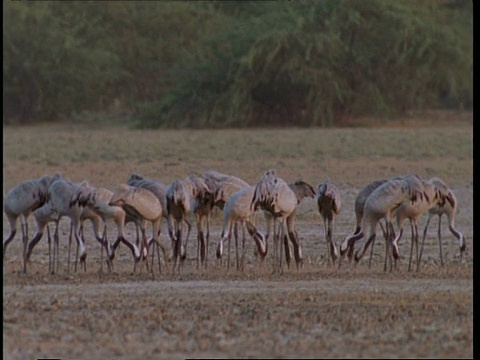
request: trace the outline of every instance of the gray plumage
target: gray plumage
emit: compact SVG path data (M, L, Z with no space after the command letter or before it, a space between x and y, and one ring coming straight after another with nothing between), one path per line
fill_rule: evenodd
M297 199L297 204L300 204L303 199L307 197L314 198L316 194L313 187L307 183L301 180L298 180L294 182L289 184L288 185L295 195ZM271 233L274 233L274 222L275 218L270 211L265 210L263 211L267 226L267 230L265 238L266 245ZM290 261L291 255L290 247L288 243L284 244L288 261ZM268 177L273 175L273 172L264 174Z
M413 177L410 186L417 191L417 196L412 200L408 199L400 204L395 211L395 216L397 221L398 233L394 240L392 242L393 252L398 254L398 243L402 237L404 229L404 223L406 219L409 219L411 226L412 237L408 269L410 272L412 262L413 248L415 245L416 253L416 261L418 266L419 253L418 255L418 221L419 217L433 207L435 207L438 202L442 202L442 195L433 183L424 181Z
M166 210L167 208L166 195L167 189L167 185L161 181L157 179L148 179L140 175L134 173L130 175L127 181L127 185L144 188L150 191L157 196L160 202L162 207L165 211L163 211L162 216L166 219L168 219L168 215Z
M54 243L53 264L50 264L50 270L54 273L55 263L55 258L58 265L59 223L63 217L68 217L71 223L68 247L68 256L67 271L69 271L70 261L70 251L72 236L73 234L77 242L77 245L80 250L80 262L84 263L85 270L86 268L85 262L87 254L84 241L80 234L81 217L82 209L78 204L71 206L71 200L75 190L79 185L74 183L69 180L63 178L61 174L57 172L51 179L47 191L47 198L53 208L57 211L58 217L56 223L56 227L54 235ZM28 245L28 249L25 255L26 259L30 257L34 247L40 239L42 234L37 233L37 235Z
M209 236L209 219L213 206L213 194L211 190L205 182L203 178L193 175L186 178L173 181L167 188L167 210L172 226L172 231L171 238L174 239L174 272L177 264L177 259L180 259L179 266L179 270L186 257L186 251L191 225L187 217L191 212L197 216L197 240L202 253L202 259L205 259L206 253L206 242L204 234L204 224L206 221L207 227L207 239ZM186 225L187 231L185 238L183 235L183 230Z
M93 187L88 182L84 182L77 190L74 196L73 202L77 202L83 206L91 209L101 217L104 223L103 238L107 247L107 254L109 261L113 260L116 248L118 247L119 243L122 243L128 247L131 251L135 262L140 261L140 252L137 246L129 241L125 235L125 225L129 222L134 222L137 220L133 217L128 215L121 206L110 205L109 203L113 195L113 191L102 187ZM117 239L111 247L109 243L106 234L107 234L107 230L106 226L109 221L113 221L116 225L117 231Z
M33 249L41 239L45 228L48 222L55 222L59 220L58 214L49 201L43 207L37 210L34 214L38 211L42 210L39 215L41 219L37 219L38 230L37 233L28 245L27 254L26 258L29 260L31 256ZM83 223L88 220L91 222L95 238L103 245L102 235L100 229L103 224L101 217L86 207L83 207L80 215L80 225L79 232L83 240ZM50 237L49 240L49 272L54 272L54 270L51 256L50 241Z
M276 171L272 169L264 173L255 187L254 195L250 206L253 211L259 207L269 212L275 219L281 219L281 224L279 230L275 232L275 220L273 221L274 245L274 272L278 266L281 271L282 248L280 245L280 255L278 255L278 244L281 238L285 248L287 264L288 266L291 259L288 237L292 243L294 248L294 255L297 266L297 270L301 266L303 259L302 248L295 229L295 220L296 212L299 202L297 194L301 194L310 187L312 197L316 196L313 188L306 183L294 185L304 189L295 191L282 179L276 175Z
M167 222L168 233L172 242L175 240L172 237L173 232L172 228L172 224L168 215L167 208L167 202L166 197L167 189L167 185L161 181L157 179L148 179L138 174L132 173L126 183L131 186L144 188L152 192L159 200L163 209L162 216Z
M445 182L437 177L434 177L426 181L433 184L434 184L442 196L442 200L438 202L435 206L430 209L429 208L427 221L425 225L420 253L417 265L417 271L420 264L421 260L428 227L431 219L433 216L438 215L438 236L440 257L441 265L444 266L441 230L441 220L443 215L446 215L448 222L448 226L450 231L458 241L460 248L460 252L461 260L466 249L466 243L464 235L455 228L455 217L458 205L457 199L453 191L447 186Z
M372 192L387 181L387 179L377 180L370 183L360 190L356 197L354 206L355 212L356 222L356 226L355 230L352 235L347 236L340 246L340 261L345 254L348 253L348 258L350 262L353 257L354 245L353 247L353 243L350 247L348 239L352 236L359 234L361 232L364 213L365 204L368 198ZM371 262L373 253L373 243L372 246L369 261L369 267L371 266ZM385 240L387 242L385 229L384 231L381 221L380 223L379 223L384 234ZM340 267L341 261L339 265Z
M250 186L247 182L235 176L226 174L222 174L215 170L208 170L202 175L208 187L210 188L214 195L213 196L214 205L219 207L222 210L226 202L233 194L239 190Z
M10 233L3 242L3 256L5 256L7 246L16 236L18 219L20 216L23 246L24 272L26 272L25 258L28 244L28 218L32 212L44 205L48 198L48 187L51 180L50 176L43 176L37 179L25 180L17 185L8 192L4 204L4 210L10 225Z
M203 173L202 177L213 195L213 206L216 206L222 210L224 210L226 203L236 192L242 189L247 188L250 186L247 182L235 176L221 173L215 170L211 169ZM200 260L207 268L208 264L209 234L207 230L207 235L205 241L205 246L203 246L201 238L199 244L200 251L197 252L197 268ZM241 224L243 233L246 226L255 234L257 229L253 230L252 226L241 221L234 221L235 227L237 226L237 223ZM217 257L219 257L219 247L223 246L222 240L217 247ZM210 211L209 207L205 205L204 209L206 209L205 213ZM207 219L211 218L209 213L207 214ZM228 256L228 267L230 263ZM230 246L230 238L228 238L229 244ZM210 227L208 223L206 227ZM237 268L238 266L238 260L237 262Z
M347 237L342 245L342 250L354 245L354 243L364 237L366 232L369 232L367 240L355 254L355 261L357 262L361 259L368 248L376 238L377 226L382 218L386 220L386 226L387 242L384 269L386 272L387 264L387 258L390 258L391 244L390 239L393 232L393 227L392 222L393 214L397 207L404 201L408 200L413 201L418 195L417 190L409 185L415 181L413 179L404 177L391 179L378 187L372 192L365 203L363 220L360 233ZM398 257L398 254L394 254L394 256Z
M235 225L240 224L242 231L242 252L241 259L239 259L237 245L238 243L237 232L235 231L236 242L237 268L243 270L245 251L245 229L247 230L254 240L257 246L258 253L264 258L267 252L265 237L257 230L253 223L253 219L254 212L250 206L255 189L253 186L249 186L240 189L228 198L223 209L224 217L224 221L221 238L216 251L217 258L222 259L223 255L223 244L225 240L227 240L230 248L230 240ZM230 258L230 251L228 251L227 267L229 266Z
M161 229L161 222L163 210L160 201L157 196L147 189L140 187L135 187L125 184L121 184L115 189L108 205L115 206L121 206L127 214L134 218L140 227L142 234L142 239L141 252L146 257L148 254L149 244L151 241L146 239L145 226L146 221L152 223L152 241L162 249L164 256L165 263L168 265L172 257L172 251L171 246L166 245L161 242L159 237Z
M364 213L364 207L367 199L374 190L387 181L385 178L381 180L377 180L369 184L362 189L358 194L355 200L354 206L356 219L356 228L354 233L358 233L360 231Z
M87 255L84 239L80 235L80 231L82 208L79 204L70 204L75 191L79 185L74 183L69 180L62 177L62 175L58 173L54 175L48 188L48 197L53 207L57 210L59 219L57 220L54 236L55 247L54 248L54 262L56 260L58 265L59 224L62 218L66 217L70 219L71 228L68 245L67 270L69 272L70 262L70 252L72 235L75 237L79 251L80 258L80 262L84 264L84 269ZM33 249L34 244L32 244L31 249Z

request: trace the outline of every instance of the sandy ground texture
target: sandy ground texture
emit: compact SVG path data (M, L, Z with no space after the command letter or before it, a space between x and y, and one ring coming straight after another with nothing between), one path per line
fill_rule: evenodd
M224 357L233 358L320 358L397 357L464 358L473 357L473 283L471 207L460 211L457 223L461 224L469 246L466 258L460 264L458 244L444 225L443 231L445 266L440 268L435 219L430 226L420 272L407 272L408 258L401 261L397 271L383 273L383 240L376 242L372 267L368 269L368 258L362 259L356 267L345 262L340 269L328 265L323 227L319 218L306 212L297 223L299 235L304 245L305 263L303 269L285 268L282 275L271 273L271 257L260 268L254 256L254 242L247 237L245 271L235 270L235 253L232 239L231 268L221 267L215 262L214 251L221 229L219 221L213 226L208 269L196 269L195 230L191 234L186 263L181 274L173 275L162 266L160 275L155 262L154 277L143 267L134 274L132 256L124 246L118 249L112 273L108 273L105 264L101 274L99 245L92 238L88 240L89 255L86 274L82 270L66 272L66 239L60 250L61 258L59 272L53 276L48 274L48 249L46 240L39 244L29 265L29 274L22 274L21 245L19 240L9 248L4 266L4 359L26 359L52 357L64 359L117 358L122 359L145 358L163 358L167 359ZM352 229L350 224L338 222L337 244ZM456 188L460 201L471 205L471 189ZM401 247L403 256L408 256L410 235L408 230ZM68 237L68 224L62 227L62 240ZM136 231L130 227L126 235L133 237Z
M216 262L215 251L222 229L222 213L217 209L212 217L208 269L197 269L196 252L196 231L193 225L187 250L187 258L181 273L172 274L161 259L161 274L155 257L153 276L142 263L133 274L133 260L130 251L122 245L117 249L113 271L108 272L105 262L100 271L100 245L93 239L90 224L85 227L88 254L85 271L80 267L74 270L75 246L72 246L72 267L67 273L68 221L61 221L59 270L53 275L48 273L49 258L47 241L43 239L34 250L26 275L22 271L22 245L19 236L10 244L4 256L3 272L3 359L57 358L62 359L140 359L236 358L473 358L473 180L472 159L446 159L451 166L460 169L450 183L461 205L456 218L456 226L466 237L467 251L461 260L457 241L449 231L444 217L442 231L445 266L440 266L437 232L438 218L433 218L429 228L420 271L407 271L410 246L410 229L408 223L400 247L402 257L396 270L383 272L384 242L381 236L375 241L372 265L369 269L367 255L355 266L344 260L340 268L329 265L322 221L311 198L306 200L299 206L296 225L305 259L303 268L297 270L294 263L289 269L284 265L283 274L273 274L271 252L262 266L255 257L254 242L247 235L245 269L241 271L236 270L235 247L232 238L230 268ZM354 230L355 219L352 205L366 179L382 177L382 172L394 168L397 174L418 170L421 174L428 165L420 160L409 161L390 159L379 168L376 161L353 165L347 161L336 163L330 174L340 188L343 206L334 231L334 240L338 244ZM88 166L89 174L109 172L107 182L126 177L125 169L119 170L110 162L98 162ZM4 159L9 185L26 178L25 160L8 161ZM61 164L63 171L75 179L82 180L77 174L87 170L87 164ZM255 218L260 230L266 229L260 212ZM134 239L135 229L131 223L127 228L127 237ZM168 242L167 227L163 222L161 238ZM288 162L281 172L293 180L295 174L288 174ZM4 240L10 228L4 215ZM30 222L30 237L36 229L33 218ZM108 236L111 241L117 232L111 227ZM215 164L205 163L200 167L206 169ZM426 218L420 220L421 235ZM138 173L146 169L139 164ZM229 168L218 166L227 173Z

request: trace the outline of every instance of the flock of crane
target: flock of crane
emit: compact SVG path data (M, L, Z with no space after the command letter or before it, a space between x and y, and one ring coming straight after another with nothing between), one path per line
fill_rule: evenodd
M220 240L217 245L216 258L223 265L224 241L228 242L227 262L230 267L230 239L235 235L237 269L243 270L245 254L245 231L253 238L256 246L255 251L262 265L268 252L268 240L271 233L273 238L273 272L281 272L283 259L289 266L294 258L297 269L303 265L302 245L295 228L295 217L299 205L305 197L313 198L324 223L329 263L339 263L347 255L348 260L358 262L371 246L369 266L379 226L385 240L385 272L390 263L390 272L400 257L398 244L403 235L405 219L410 221L412 233L408 270L412 269L413 247L418 272L427 230L432 215L439 215L438 231L441 265L444 266L441 235L441 217L446 214L450 231L458 240L461 258L466 248L465 238L454 226L457 201L453 191L439 178L424 180L416 175L410 174L386 180L377 180L365 186L358 194L355 201L356 228L352 235L347 236L338 248L333 239L335 220L341 209L340 190L327 179L315 189L306 182L299 180L289 184L277 175L275 170L266 171L254 186L237 177L209 170L200 176L194 175L173 181L168 186L159 180L145 178L137 174L131 174L127 182L116 187L114 191L101 187L94 187L86 180L76 184L59 174L23 181L9 191L4 202L4 211L12 228L3 243L3 253L5 258L6 249L17 233L17 224L20 217L23 246L23 271L27 273L27 264L34 248L48 230L49 272L58 271L59 221L66 216L71 222L68 246L67 272L70 268L70 253L72 238L76 240L79 259L85 270L87 253L83 231L84 220L91 220L95 238L101 244L101 265L105 249L108 268L111 269L117 248L121 242L131 250L134 262L134 273L138 263L145 263L148 270L148 257L151 252L151 270L153 275L155 248L160 272L162 263L160 252L167 267L173 262L173 271L180 271L187 256L187 247L191 226L188 215L195 214L197 229L197 267L208 267L208 252L210 233L210 217L215 206L223 210L224 222ZM254 219L257 210L263 210L267 226L266 235L257 229ZM424 230L420 253L418 247L418 218L428 212L428 219ZM130 241L125 234L125 225L133 221L137 229L137 241ZM34 237L29 242L28 219L29 215L34 215L38 228ZM113 243L107 240L107 225L110 221L116 224L117 237ZM162 219L167 221L169 241L160 240ZM53 239L53 255L51 250L50 221L56 224ZM238 234L242 230L242 250L238 250ZM355 244L365 238L359 249L355 250ZM152 225L147 239L147 224ZM395 219L398 231L396 235L393 225Z

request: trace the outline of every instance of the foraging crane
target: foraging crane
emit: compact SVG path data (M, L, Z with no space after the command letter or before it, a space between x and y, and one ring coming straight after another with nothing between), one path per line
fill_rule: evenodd
M206 183L209 188L213 191L213 195L214 205L223 210L225 204L228 199L235 193L239 190L250 186L247 182L237 177L232 175L222 174L215 170L207 170L202 176Z
M324 224L325 236L331 259L335 266L335 261L339 254L332 237L333 227L335 223L335 218L339 214L341 207L341 200L340 193L337 187L327 178L324 182L319 185L316 196L316 201L318 208L318 210L323 220Z
M38 231L28 245L26 257L26 262L30 259L33 249L42 238L45 228L48 222L60 221L57 212L51 203L47 202L43 207L36 211L41 211L38 215L34 213L38 218L37 219ZM101 234L99 230L102 224L102 220L100 216L95 213L91 210L82 206L80 217L80 225L79 232L83 240L83 222L89 219L92 224L93 231L96 238L101 244L102 253L103 255L103 248L105 245ZM57 262L57 271L58 269L58 243L54 244L53 261L50 255L50 237L49 240L49 272L54 273L55 258ZM77 249L77 255L76 262L78 257L78 246Z
M364 208L366 201L372 192L381 185L388 180L383 179L381 180L377 180L367 185L362 189L359 192L356 197L354 206L356 219L356 226L355 230L352 235L347 236L343 242L340 247L340 259L341 260L346 252L348 257L349 261L351 261L353 257L353 253L354 249L353 243L349 246L348 238L355 235L359 234L362 228L362 224L364 213ZM388 246L388 240L386 237L386 233L381 222L380 221L380 226L385 238L386 246ZM372 244L369 261L369 267L371 266L371 262L373 254L373 250L374 242ZM340 261L339 266L341 265L341 261Z
M37 231L32 240L33 241L28 244L26 254L24 260L24 274L26 271L27 263L30 257L33 246L31 247L32 242L36 239L40 239L42 237L46 227L47 227L48 243L49 265L49 272L52 271L51 248L51 241L50 230L48 227L48 223L58 221L58 213L53 207L51 203L47 201L44 205L33 212L37 225Z
M306 197L314 198L316 194L314 188L302 180L298 180L294 182L289 184L288 185L295 194L297 198L298 204ZM265 236L265 246L268 247L268 240L271 233L275 233L274 226L275 228L275 216L271 214L271 212L265 210L263 211L267 227L267 232ZM285 254L288 268L292 259L290 246L286 235L283 239L284 242Z
M138 247L126 239L125 232L125 224L135 220L129 216L121 206L113 206L109 204L110 200L112 199L113 193L111 190L101 187L93 187L88 182L84 182L77 190L72 200L72 204L76 202L80 205L92 210L100 216L104 224L102 239L107 247L107 255L110 262L114 259L116 249L121 242L128 247L132 252L135 264L139 261L141 256ZM113 245L110 245L107 239L107 223L110 219L116 224L117 232L117 238Z
M413 248L415 245L416 253L416 261L418 265L419 256L418 251L418 221L419 217L430 209L436 206L438 202L443 203L445 201L443 196L433 183L424 181L420 179L420 181L414 181L413 183L418 193L414 201L407 199L400 204L395 211L395 215L399 232L392 242L393 255L398 254L398 242L402 237L404 229L404 222L406 219L410 219L411 231L412 233L408 271L410 271L412 262Z
M51 201L47 201L41 208L37 209L34 213L37 223L37 232L30 242L28 243L24 266L26 269L26 264L30 259L34 248L42 238L46 227L49 222L58 222L60 218L58 213ZM103 252L103 244L99 229L101 225L102 219L90 210L82 207L80 215L80 227L79 232L82 233L82 239L83 237L83 222L86 220L90 220L92 224L95 236L102 246L102 254ZM58 267L58 265L58 246L58 242L55 244L53 260L51 254L51 250L50 229L47 228L48 232L48 249L49 267L48 271L53 274L55 271L54 266L56 257Z
M107 254L107 263L109 271L111 271L111 255L112 249L106 238L106 224L101 216L91 208L82 205L82 211L80 217L80 233L82 238L84 239L84 224L86 220L90 221L92 225L92 229L96 240L101 244L100 272L103 272L103 250L105 247ZM77 261L78 253L78 249L77 247L76 261ZM101 232L101 228L103 228L103 232Z
M197 230L200 241L204 244L203 221L207 217L207 224L213 205L213 193L203 179L203 178L193 175L183 179L177 179L167 186L167 210L172 226L173 233L170 235L174 240L174 265L173 270L175 271L177 260L180 259L179 266L179 270L186 257L186 248L191 228L191 225L187 218L188 213L194 213L197 217ZM183 237L183 228L187 226L187 232L185 237Z
M390 255L392 233L394 232L392 221L393 213L396 209L403 201L408 200L412 201L416 198L417 194L415 190L409 187L409 182L403 178L395 178L387 181L375 189L366 200L364 210L364 215L361 230L359 233L347 237L342 245L341 250L345 251L349 247L354 245L354 243L362 239L367 231L369 232L366 242L363 243L361 248L355 254L355 262L357 263L363 256L370 245L376 237L377 226L382 218L386 220L386 234L387 241L384 271L387 269L387 259Z
M260 255L264 258L267 252L267 246L265 237L256 229L252 221L252 219L254 212L250 206L255 189L253 186L249 186L242 188L229 197L224 206L224 222L221 239L217 247L216 257L221 260L223 256L223 244L225 240L228 240L229 247L228 252L227 266L229 267L230 259L230 241L234 225L239 221L241 225L243 238L242 239L242 250L241 261L238 257L238 235L235 230L235 240L237 259L237 269L243 270L245 250L245 227L253 238L257 246L257 249Z
M84 263L87 256L86 249L84 241L79 232L81 220L82 207L77 204L71 204L72 197L76 189L79 185L74 183L69 180L63 178L61 174L57 173L52 178L48 187L48 192L47 196L49 201L58 213L58 218L54 235L54 258L55 256L55 246L58 250L59 234L59 223L63 217L68 217L71 222L71 229L69 239L68 253L67 272L69 272L70 262L70 249L72 237L72 233L74 235L80 250L80 262ZM36 242L31 245L32 250ZM84 267L86 271L85 264Z
M281 272L282 246L278 250L280 239L284 241L287 259L287 265L289 265L290 255L287 234L294 247L294 253L297 269L301 266L303 259L302 248L295 229L295 221L296 211L299 204L298 194L308 194L305 196L315 197L315 190L311 186L304 182L298 182L294 190L282 179L276 175L276 171L272 169L264 173L255 187L254 195L250 207L254 210L260 207L269 212L274 218L273 222L274 244L274 273L278 268ZM281 223L279 229L275 230L276 219L280 219Z
M37 209L44 205L48 198L48 187L52 177L47 176L43 176L37 179L25 180L17 185L9 191L5 199L4 210L10 225L10 233L3 242L3 255L5 258L6 249L8 245L15 237L17 230L17 221L20 216L23 246L23 253L22 255L25 260L28 242L28 216ZM24 264L24 272L26 268Z
M148 251L150 240L146 240L146 234L145 223L149 221L152 225L152 240L157 246L161 248L164 255L164 259L167 267L172 258L171 247L167 246L161 242L159 237L161 229L160 225L163 211L161 204L157 196L150 191L140 187L135 187L124 184L120 184L115 190L109 203L110 206L122 206L126 213L136 219L136 222L140 227L142 235L141 249L141 253L148 255ZM160 266L160 258L159 260L159 268ZM152 267L152 275L153 273L153 265Z
M162 217L167 221L167 225L169 230L169 234L171 234L171 224L166 210L167 208L166 191L167 193L167 185L161 181L157 179L148 179L142 176L135 173L132 173L127 181L127 185L144 188L150 191L155 195L156 195L160 202L163 210L162 213Z
M233 194L242 189L250 186L247 182L235 176L231 175L223 174L211 169L202 174L202 177L212 193L213 193L213 205L223 210L226 203ZM207 269L208 265L209 235L209 224L207 220L207 231L204 244L202 237L197 236L198 243L197 250L197 269L199 266L199 256L201 261ZM210 207L206 206L204 211L206 219L210 219ZM234 221L235 230L237 230L237 221ZM245 224L245 226L250 227L250 225ZM229 239L229 246L230 244L230 237ZM229 257L228 259L228 265L229 263Z
M166 220L168 229L168 233L173 246L172 225L170 219L166 210L167 208L167 202L166 198L167 186L162 181L155 179L148 179L142 176L135 173L132 173L127 181L127 185L144 188L152 192L157 197L161 204L162 208L162 217ZM138 242L138 225L137 227L137 244ZM158 248L157 253L158 255Z
M466 249L466 242L463 234L455 228L455 215L457 210L458 202L454 193L446 184L444 181L436 177L435 177L428 180L427 181L435 185L442 195L444 200L445 201L438 202L436 206L431 208L428 213L428 218L423 232L423 236L421 248L417 264L417 271L418 271L423 253L423 249L427 233L427 230L431 219L434 215L438 215L439 220L438 225L438 236L441 266L444 266L441 230L441 220L443 215L445 214L448 220L448 225L450 231L458 241L460 248L460 256L461 260Z
M146 188L148 190L149 190L157 196L161 204L163 209L166 209L166 193L167 185L161 181L157 179L149 179L136 173L132 173L129 177L127 181L127 185ZM166 219L169 217L165 214L161 215Z

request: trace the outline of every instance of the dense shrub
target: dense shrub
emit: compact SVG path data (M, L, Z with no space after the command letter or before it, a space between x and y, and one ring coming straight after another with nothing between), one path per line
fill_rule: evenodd
M76 119L85 112L107 114L115 122L118 116L129 115L139 127L332 126L345 117L374 116L394 116L408 111L443 107L468 109L472 107L473 71L473 12L471 0L453 0L397 1L391 0L325 0L321 1L236 2L4 2L4 123L68 119Z

